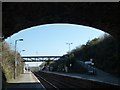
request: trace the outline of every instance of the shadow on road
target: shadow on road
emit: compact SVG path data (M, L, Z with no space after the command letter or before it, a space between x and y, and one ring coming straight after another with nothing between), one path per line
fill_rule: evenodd
M7 83L6 88L5 90L28 90L26 89L31 90L46 90L40 85L41 84L36 82L34 83L29 83L31 82L27 83L28 82L24 83Z

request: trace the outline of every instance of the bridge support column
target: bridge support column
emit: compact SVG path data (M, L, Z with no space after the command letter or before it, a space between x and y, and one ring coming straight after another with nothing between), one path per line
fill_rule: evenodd
M0 62L0 90L2 89L2 67Z
M120 77L120 64L119 66L120 62L120 39L119 37L118 44L118 63L117 61L119 70L118 72Z

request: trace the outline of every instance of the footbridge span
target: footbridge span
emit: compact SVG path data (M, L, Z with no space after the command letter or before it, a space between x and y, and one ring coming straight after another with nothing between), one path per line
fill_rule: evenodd
M57 60L62 56L22 56L23 60L23 62L41 62L49 60L53 61Z

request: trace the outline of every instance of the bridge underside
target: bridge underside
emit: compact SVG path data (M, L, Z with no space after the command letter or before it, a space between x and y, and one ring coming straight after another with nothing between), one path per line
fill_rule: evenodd
M9 3L6 2L2 4L2 33L4 37L5 38L6 38L24 29L39 25L48 24L61 23L65 23L76 24L81 25L88 26L99 29L110 34L116 38L117 41L118 39L118 54L120 57L120 21L119 19L120 7L119 3L92 3L94 2L86 3L64 3L55 2L51 3L31 3L33 2L25 3L26 2L20 3Z
M107 32L117 38L117 39L120 38L120 30L119 16L120 7L119 9L119 3L92 3L94 2L88 3L66 3L60 3L56 2L50 3L34 3L30 2L24 3L26 2L20 3L10 3L4 2L2 5L2 22L3 36L6 38L22 30L33 26L45 24L62 23L68 23L82 25L93 27L101 30Z
M25 57L21 57L23 58L23 62L44 62L48 60L53 61L57 60L62 56L23 56Z

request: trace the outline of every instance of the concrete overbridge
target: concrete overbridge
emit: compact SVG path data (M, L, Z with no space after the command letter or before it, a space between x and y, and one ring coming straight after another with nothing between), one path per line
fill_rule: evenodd
M58 60L61 56L23 56L22 59L23 57L23 62L41 62L49 60L52 61Z

